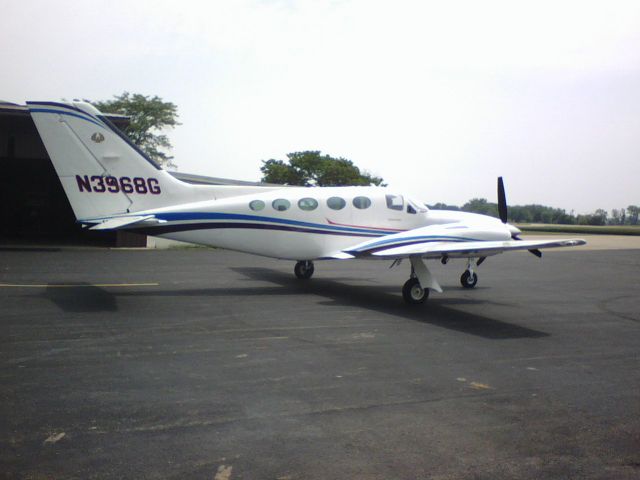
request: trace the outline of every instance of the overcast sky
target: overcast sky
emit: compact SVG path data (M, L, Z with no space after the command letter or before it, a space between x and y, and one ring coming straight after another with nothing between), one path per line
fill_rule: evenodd
M386 1L140 1L64 1L0 0L3 21L0 30L0 99L23 104L26 100L107 99L124 91L159 96L178 105L182 125L170 132L176 164L182 172L248 180L259 179L261 160L282 158L289 152L310 149L351 159L361 168L384 178L391 187L429 203L443 202L461 205L474 196L495 201L496 176L505 176L509 204L541 203L582 213L640 203L640 1Z

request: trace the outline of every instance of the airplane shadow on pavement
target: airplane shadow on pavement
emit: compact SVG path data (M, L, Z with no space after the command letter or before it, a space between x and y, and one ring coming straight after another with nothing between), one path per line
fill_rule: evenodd
M406 305L395 288L391 290L388 286L362 285L351 285L345 282L351 279L327 279L317 278L307 281L301 281L284 272L262 268L251 268L233 267L230 269L253 280L264 281L277 284L288 294L296 293L309 294L326 297L329 301L319 302L323 305L357 307L433 325L444 328L491 339L538 338L550 336L548 333L531 329L474 313L466 312L452 307L464 305L475 305L479 307L487 304L498 305L484 300L460 299L429 299L425 305Z
M71 287L61 287L54 285L48 286L42 296L53 303L65 312L74 313L107 312L117 310L117 304L115 295L106 289L88 284L81 283L77 284L83 286Z
M489 339L540 338L550 334L472 312L464 311L456 307L469 305L482 311L482 305L505 306L491 301L462 298L436 298L428 300L425 305L406 305L395 287L372 285L354 285L349 282L363 281L359 278L347 278L329 279L317 278L307 281L300 281L289 273L263 268L234 267L230 269L252 280L273 284L268 286L234 287L188 289L184 288L116 291L95 286L64 288L49 287L42 295L64 311L77 313L110 312L118 310L117 297L142 297L245 296L312 295L327 298L319 305L353 307L374 311Z

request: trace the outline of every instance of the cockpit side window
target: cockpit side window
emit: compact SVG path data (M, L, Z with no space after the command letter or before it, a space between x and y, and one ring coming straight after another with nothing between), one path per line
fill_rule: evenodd
M394 210L402 211L404 207L404 201L402 196L398 195L387 194L386 197L386 203L388 208Z

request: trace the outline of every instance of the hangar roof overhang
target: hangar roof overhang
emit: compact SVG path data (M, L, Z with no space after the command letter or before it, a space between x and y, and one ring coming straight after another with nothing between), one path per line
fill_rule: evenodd
M0 100L0 128L6 127L10 125L15 129L22 131L27 131L31 130L35 132L35 126L29 114L29 110L26 106ZM275 186L272 184L267 184L259 182L247 181L206 176L174 171L168 171L171 175L180 180L188 183L210 185L231 185L254 186ZM130 118L129 116L117 114L106 114L105 117L109 119L112 123L122 130L129 124Z

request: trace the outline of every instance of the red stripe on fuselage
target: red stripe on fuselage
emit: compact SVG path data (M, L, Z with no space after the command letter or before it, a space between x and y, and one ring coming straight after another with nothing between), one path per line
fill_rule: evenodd
M365 226L357 225L345 224L334 222L327 218L327 222L331 225L347 227L366 229L387 231L400 232L407 231L404 229L399 229L383 227L377 227Z

